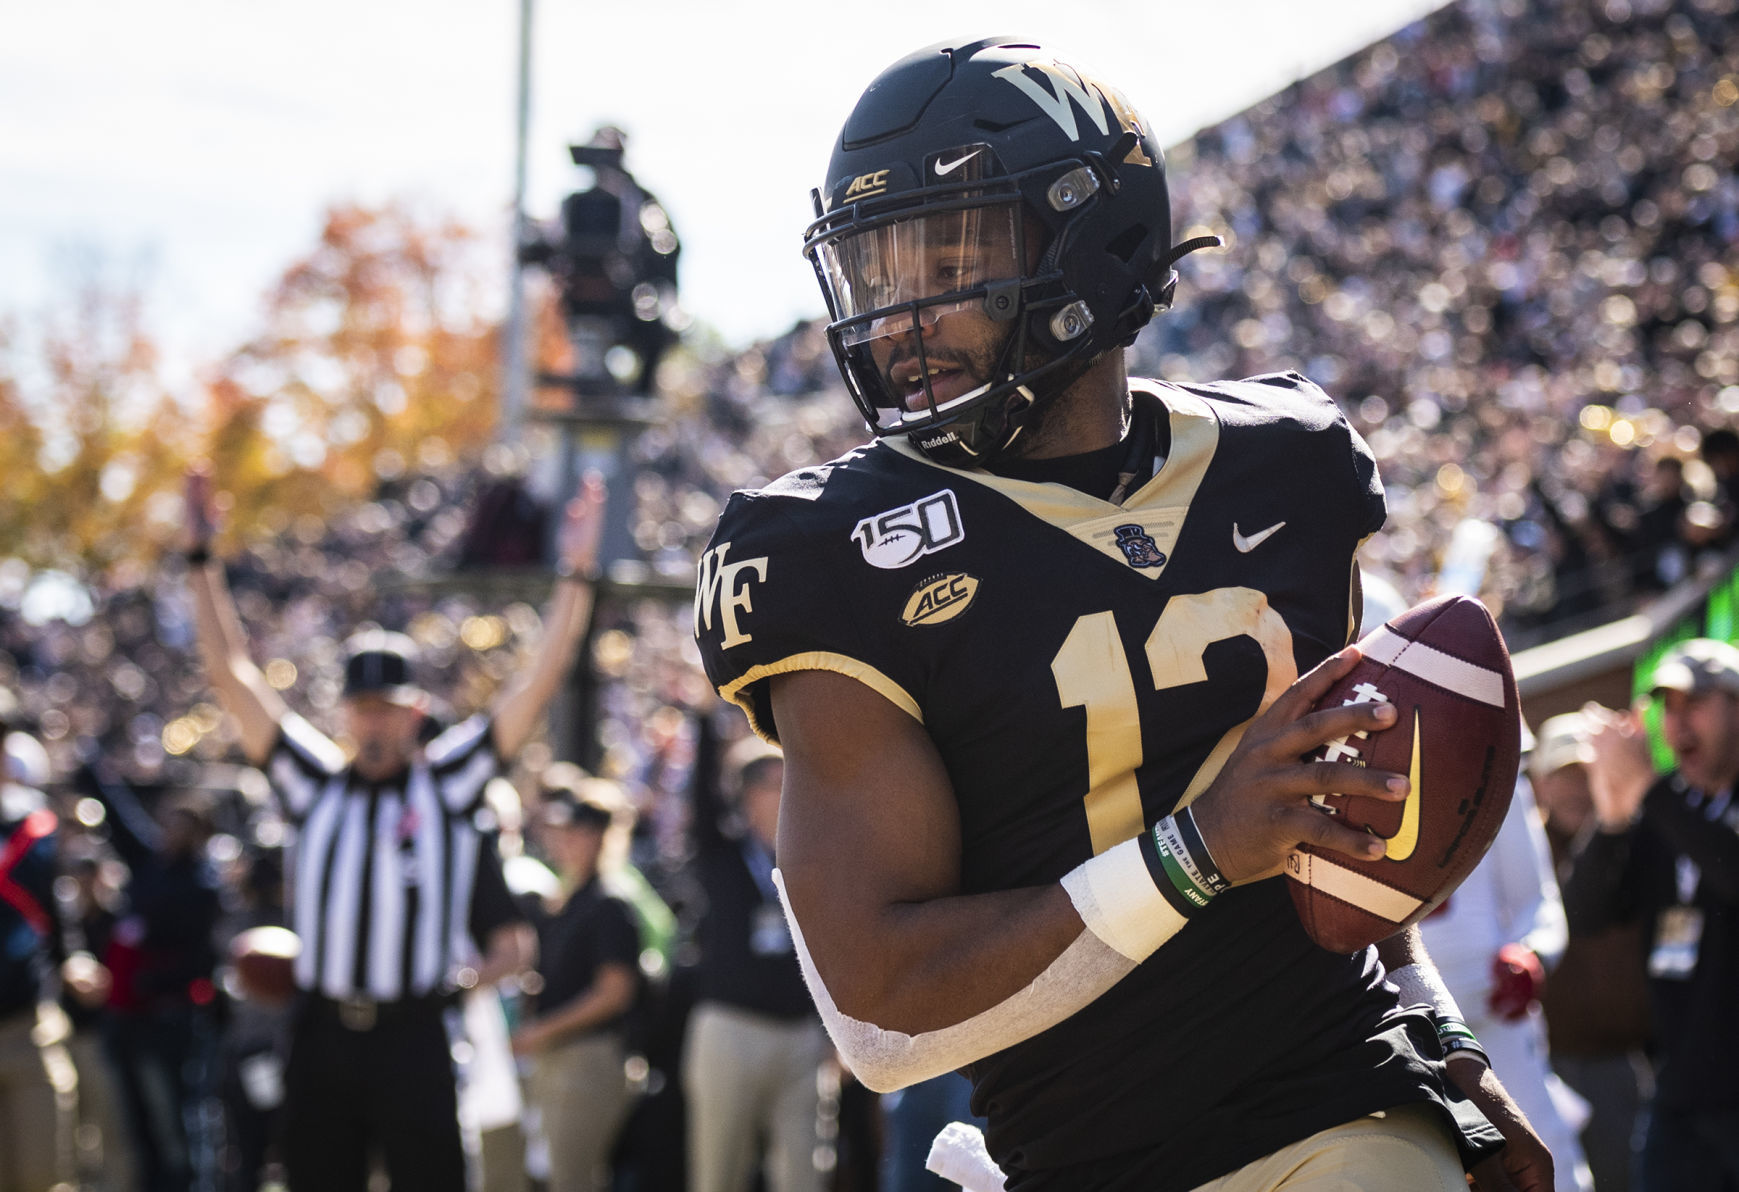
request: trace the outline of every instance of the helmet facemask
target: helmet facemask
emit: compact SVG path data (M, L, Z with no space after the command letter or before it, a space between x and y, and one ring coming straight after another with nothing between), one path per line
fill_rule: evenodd
M861 407L878 434L903 433L946 419L1008 375L1008 363L1017 338L1014 294L1025 271L1014 204L1006 202L982 206L964 206L875 221L814 245L813 257L834 314L830 337Z
M1043 228L1025 212L1017 189L996 198L977 188L948 201L895 209L881 216L840 221L836 230L819 220L806 245L833 316L827 333L855 402L877 436L906 435L937 462L981 467L1011 444L1036 400L1034 381L1055 371L1058 360L1037 352L1029 331L1030 315L1059 305L1044 294L1056 289L1056 276L1044 268Z

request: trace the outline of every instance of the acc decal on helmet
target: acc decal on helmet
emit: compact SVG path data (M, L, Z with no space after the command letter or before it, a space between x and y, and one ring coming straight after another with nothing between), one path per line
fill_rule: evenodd
M940 44L905 57L872 81L841 131L803 248L821 281L830 312L828 336L852 397L877 436L906 435L938 463L987 464L1016 440L1033 411L1063 391L1103 352L1127 345L1158 309L1168 307L1177 281L1172 265L1184 253L1217 241L1207 237L1174 246L1163 156L1139 116L1119 92L1030 42L998 37L966 45Z

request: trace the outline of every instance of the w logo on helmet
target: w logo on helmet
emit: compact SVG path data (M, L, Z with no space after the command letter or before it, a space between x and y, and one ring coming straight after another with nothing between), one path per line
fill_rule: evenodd
M1077 73L1073 69L1052 61L1032 61L1008 66L992 72L993 76L1014 85L1052 119L1069 140L1079 141L1081 136L1075 110L1077 106L1085 113L1102 136L1110 136L1111 126L1107 119L1108 110L1118 126L1143 137L1145 133L1134 110L1120 92L1094 79ZM1124 161L1152 165L1152 160L1143 150L1139 141ZM1030 72L1037 72L1051 81L1048 89Z

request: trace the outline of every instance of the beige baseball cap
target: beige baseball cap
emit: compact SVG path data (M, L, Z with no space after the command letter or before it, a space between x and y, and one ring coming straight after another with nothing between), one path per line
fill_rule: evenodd
M1536 745L1529 758L1529 772L1536 782L1569 765L1592 763L1593 751L1589 738L1589 723L1580 711L1550 717L1542 723L1536 735Z
M1676 691L1693 694L1717 690L1739 695L1739 648L1716 639L1698 638L1681 643L1668 651L1657 665L1651 683L1651 692Z

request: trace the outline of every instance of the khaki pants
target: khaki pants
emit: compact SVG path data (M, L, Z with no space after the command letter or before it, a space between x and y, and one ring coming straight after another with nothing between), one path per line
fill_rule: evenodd
M530 1099L539 1108L550 1161L549 1192L588 1192L607 1187L609 1154L630 1107L623 1040L615 1034L582 1037L538 1055L527 1086Z
M63 1046L57 1042L44 1049L36 1040L37 1016L26 1011L0 1021L0 1192L46 1192L69 1175L66 1161L70 1151L70 1112L76 1104L76 1078Z
M122 1113L118 1089L98 1031L94 1028L70 1036L66 1045L78 1078L78 1104L76 1144L80 1174L87 1179L105 1171L111 1179L119 1178L118 1173L132 1173L135 1169L135 1158Z
M767 1140L766 1174L769 1192L819 1192L823 1182L813 1160L817 1143L818 1071L826 1053L826 1039L818 1019L808 1018L787 1022L716 1003L702 1003L690 1015L684 1047L683 1084L687 1103L690 1192L740 1192L748 1186L762 1138Z
M1195 1192L1394 1192L1466 1192L1467 1186L1458 1153L1439 1112L1423 1105L1406 1105L1319 1132L1200 1187Z

